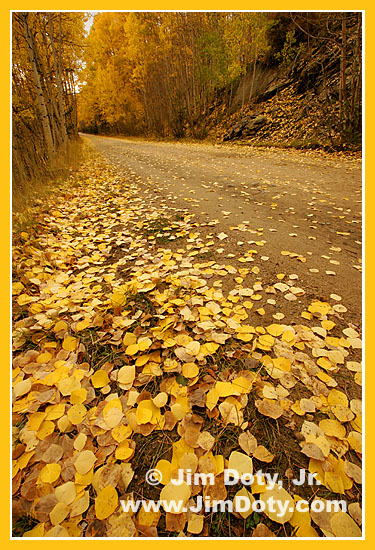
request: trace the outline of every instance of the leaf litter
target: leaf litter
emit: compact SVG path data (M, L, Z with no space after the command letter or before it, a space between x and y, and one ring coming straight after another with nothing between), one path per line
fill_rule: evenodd
M22 530L25 537L59 537L216 536L215 512L171 514L168 510L123 512L118 501L139 498L172 500L177 495L186 505L198 495L222 500L247 495L251 501L271 495L288 504L288 511L280 518L267 506L262 514L233 512L225 527L230 536L361 536L361 387L360 336L357 328L342 321L346 309L338 295L331 294L332 303L315 297L308 303L305 290L296 285L297 275L275 274L274 281L261 282L259 266L243 267L254 260L263 241L252 242L248 250L228 264L215 259L215 237L225 245L227 233L211 231L217 221L202 226L189 211L158 209L140 196L138 184L123 180L103 159L89 150L87 162L62 186L54 204L36 208L34 226L15 235L13 299L13 488L15 525L24 517L32 518L31 528ZM256 481L249 487L226 487L222 481L225 467L249 474L261 468L271 468L289 482L286 488L266 489ZM299 499L323 498L333 493L337 497L345 495L350 504L348 513L299 513L294 506ZM214 486L171 484L179 470L214 474ZM298 476L298 468L305 468L321 482L321 487L293 487L287 473ZM282 296L295 305L293 323L280 324L285 315L275 299L267 299L267 295ZM161 472L160 486L150 488L141 477L153 466ZM270 306L274 310L272 323L258 324ZM298 253L280 252L304 263L307 259ZM248 222L239 228L254 232ZM204 260L204 254L213 252L212 259Z

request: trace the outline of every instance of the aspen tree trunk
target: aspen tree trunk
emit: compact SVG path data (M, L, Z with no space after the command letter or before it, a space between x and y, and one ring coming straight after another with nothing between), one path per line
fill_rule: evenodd
M230 85L230 92L228 104L228 109L232 108L231 107L232 102L233 88L233 80L231 80Z
M61 61L60 46L59 49L59 63L57 59L57 54L55 46L53 32L51 14L48 15L48 20L50 39L52 49L54 69L58 94L59 115L59 119L61 130L61 135L63 146L66 149L68 136L67 135L66 123L64 110L63 91L61 69ZM59 36L61 41L61 12L59 15Z
M55 147L61 142L61 133L56 123L59 119L59 115L53 91L53 73L50 64L48 55L49 51L46 32L42 32L43 41L45 49L45 56L40 56L35 45L36 60L38 61L37 66L38 72L41 77L41 83L44 95L44 99L48 111L51 130ZM45 26L44 22L41 22L45 31ZM45 58L46 67L43 60Z
M253 64L253 70L251 84L249 95L249 104L252 98L254 85L255 80L256 68L258 53L257 49L257 45L255 45L255 54Z
M242 86L242 100L241 111L241 115L242 115L244 110L245 96L245 84L246 72L243 74L245 75L243 79Z
M61 92L61 96L62 106L61 104L62 111L61 111L63 118L65 130L66 138L66 145L67 143L68 135L67 131L65 114L64 113L63 88L62 81L63 83L62 74L62 26L61 11L59 14L59 44L58 67L59 90L59 95ZM76 132L77 130L77 119L76 121ZM59 102L60 100L60 94L59 96Z
M66 68L64 78L64 93L68 107L67 108L67 128L72 132L74 125L74 113L73 98L72 85L68 68L67 70Z
M44 98L36 63L35 52L35 47L28 21L28 13L24 13L22 16L25 31L28 53L29 58L32 69L33 78L37 102L40 115L47 152L48 157L52 156L54 152L54 148L52 134L47 109Z
M73 72L74 71L70 70L68 75L69 77L69 81L71 89L72 105L72 114L73 134L77 137L78 135L78 131L77 104L77 96L75 90L75 84L74 79Z
M340 80L340 115L342 128L344 133L346 132L347 122L347 115L346 117L347 109L347 101L346 78L347 54L347 47L346 24L346 14L345 11L342 15L342 28L341 45Z
M360 95L362 76L362 69L361 46L361 15L362 14L358 13L356 44L354 56L356 62L355 65L356 71L353 70L352 91L351 89L352 96L351 117L353 126L355 131L358 131L360 128Z

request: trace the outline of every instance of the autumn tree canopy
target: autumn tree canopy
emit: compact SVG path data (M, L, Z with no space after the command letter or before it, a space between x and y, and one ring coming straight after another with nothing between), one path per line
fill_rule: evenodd
M12 72L13 176L16 183L39 174L43 167L50 162L53 157L66 149L69 137L77 133L76 79L83 45L85 15L81 13L55 12L15 12L13 16L12 35Z
M255 99L253 92L256 72L259 64L285 67L286 71L293 72L297 62L303 60L308 68L311 60L317 62L324 81L324 92L321 98L331 113L329 124L335 126L345 141L361 130L361 14L332 12L312 13L219 12L133 13L97 13L87 40L87 46L84 53L84 68L80 74L79 115L82 129L88 132L138 134L181 137L187 133L193 137L202 137L202 129L215 97L227 95L229 108L234 88L245 74L250 81L249 92L243 87L241 107ZM308 76L313 82L316 75ZM335 72L331 79L332 66Z
M181 137L187 124L194 136L196 122L205 115L216 91L228 85L245 72L249 62L263 58L270 46L265 37L275 22L263 13L180 13L104 13L97 15L90 33L84 58L85 68L81 75L82 85L80 96L80 117L85 128L100 131L106 130L134 133L143 132Z

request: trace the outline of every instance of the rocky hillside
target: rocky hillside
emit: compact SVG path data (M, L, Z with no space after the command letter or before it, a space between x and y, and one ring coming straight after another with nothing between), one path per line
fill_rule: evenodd
M301 148L324 148L328 150L345 149L357 150L361 143L360 121L358 123L359 128L343 142L340 124L340 51L338 47L332 51L321 48L317 48L301 57L299 61L291 65L275 67L271 67L258 63L256 67L250 66L248 72L238 83L232 94L231 106L228 107L230 93L228 89L218 96L210 108L204 123L208 138L217 141L237 141L259 145L274 145ZM347 86L351 86L351 65L347 69Z

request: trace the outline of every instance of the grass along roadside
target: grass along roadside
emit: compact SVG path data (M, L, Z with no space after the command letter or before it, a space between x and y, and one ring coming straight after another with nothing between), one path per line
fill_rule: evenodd
M18 181L13 181L12 192L12 202L13 226L16 231L21 231L34 223L42 202L47 200L50 196L59 192L60 187L70 174L78 170L83 158L83 141L79 138L69 142L68 147L66 152L60 152L49 166L44 167L39 177L30 178L24 177Z

